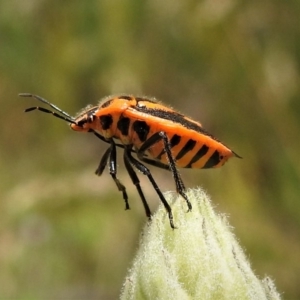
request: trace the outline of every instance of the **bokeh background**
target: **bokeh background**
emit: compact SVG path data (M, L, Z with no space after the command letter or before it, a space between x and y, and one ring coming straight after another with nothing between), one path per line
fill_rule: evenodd
M243 160L233 159L223 168L214 170L181 170L187 187L202 186L211 196L217 210L227 215L258 276L270 275L285 299L300 299L300 142L300 5L298 0L277 1L207 0L202 1L182 0L149 1L127 0L52 1L46 0L0 0L0 117L1 121L0 174L0 299L116 299L137 247L139 235L146 221L143 209L136 191L124 170L122 159L119 160L119 177L127 187L130 196L131 210L125 212L122 198L106 171L100 179L93 174L107 145L91 135L72 132L64 122L40 112L23 113L24 108L38 104L35 100L16 96L21 92L35 93L44 97L73 115L88 104L96 104L103 96L122 93L154 96L202 123L205 128L242 156ZM175 190L172 178L167 171L151 169L163 191ZM142 186L153 211L158 204L157 196L146 179L141 177Z

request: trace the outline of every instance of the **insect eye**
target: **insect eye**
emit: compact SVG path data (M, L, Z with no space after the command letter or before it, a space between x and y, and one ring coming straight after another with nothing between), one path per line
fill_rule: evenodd
M81 119L81 120L77 122L77 126L82 127L83 127L84 124L88 122L87 121L86 119Z

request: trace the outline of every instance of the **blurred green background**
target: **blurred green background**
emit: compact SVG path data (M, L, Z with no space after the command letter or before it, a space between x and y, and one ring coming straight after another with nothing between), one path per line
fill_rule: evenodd
M202 123L205 128L242 156L243 160L233 159L223 168L214 170L181 170L186 187L202 186L211 196L217 210L229 216L231 225L251 261L253 268L260 277L270 275L285 299L300 299L300 145L299 141L300 123L300 2L295 0L280 1L188 0L143 1L133 0L76 1L40 0L9 1L1 0L0 5L0 80L1 118L0 177L0 299L116 299L138 244L138 238L146 219L137 193L119 160L119 177L127 187L132 210L125 212L123 199L106 171L100 179L93 174L107 145L91 135L72 132L62 121L38 112L23 114L24 109L38 104L35 100L16 96L21 92L35 93L47 99L73 115L89 103L96 104L104 95L124 93L154 96ZM163 191L175 190L173 181L169 173L151 168ZM158 203L157 196L147 180L141 177L142 186L153 211Z

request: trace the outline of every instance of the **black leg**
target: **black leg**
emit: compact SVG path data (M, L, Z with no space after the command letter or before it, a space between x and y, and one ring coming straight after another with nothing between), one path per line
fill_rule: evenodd
M161 140L163 141L164 146L164 150L167 156L169 163L169 165L165 167L171 171L175 182L177 192L185 199L188 207L188 211L192 210L192 206L185 192L185 187L180 175L176 167L176 163L173 156L171 152L171 148L166 133L161 131L154 134L147 140L145 142L142 146L137 153L139 159L140 159L151 164L159 167L164 168L162 163L153 161L150 159L148 159L143 156L145 151L153 145Z
M117 169L116 150L116 146L113 140L110 140L111 144L110 148L107 149L103 156L95 173L100 176L103 172L107 164L109 158L109 164L110 174L112 177L117 186L118 190L122 192L124 201L125 201L125 210L130 209L128 201L128 197L125 186L122 184L116 176L117 174Z
M188 211L190 211L192 210L192 206L185 192L186 188L176 167L176 164L171 152L170 144L169 144L167 136L165 132L159 132L159 133L163 140L164 144L164 148L170 164L170 169L173 175L177 191L186 201L188 207Z
M137 158L141 159L140 160L150 165L166 170L170 171L170 169L169 165L166 165L159 161L158 161L148 158L142 156Z
M91 132L98 138L104 142L110 144L111 142L111 140L109 139L107 139L100 135L100 134L93 130L89 131ZM122 144L115 143L116 146L121 148L123 149L126 147ZM132 149L132 152L136 152L136 151Z
M166 200L151 174L148 168L141 163L133 157L132 158L131 152L131 148L125 148L124 153L124 161L132 165L141 172L148 177L148 178L158 195L168 213L170 224L172 228L175 228L173 221L173 215L171 209L171 208ZM139 187L139 182L135 185Z
M131 162L129 158L128 160L128 155L126 155L126 149L124 152L124 163L128 173L133 183L136 187L141 199L145 210L146 215L150 221L151 219L151 212L149 207L142 190L141 188L139 179L131 164Z
M109 156L110 156L111 151L111 147L109 147L103 155L99 164L95 172L96 175L101 176L107 164Z

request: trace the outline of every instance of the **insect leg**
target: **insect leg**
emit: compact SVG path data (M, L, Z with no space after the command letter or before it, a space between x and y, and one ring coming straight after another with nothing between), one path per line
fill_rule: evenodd
M147 216L150 221L151 219L151 215L152 215L148 204L146 200L140 185L140 182L138 177L131 164L131 161L130 161L124 151L124 164L129 175L133 183L136 187L141 199L145 210L146 216Z
M98 138L106 143L109 143L110 145L110 141L106 139L95 131L93 130L90 131L93 132L96 137L98 137ZM124 149L125 147L125 146L121 144L115 143L116 146ZM135 152L135 150L132 150L132 152Z
M110 141L109 141L95 131L92 130L92 131L97 138L98 136L98 138L106 143L109 143L110 145Z
M161 131L154 134L147 140L144 143L137 153L139 159L164 169L163 164L162 164L143 157L144 152L148 149L153 145L159 141L162 140L164 145L164 150L167 156L169 162L169 166L167 166L167 170L168 169L172 172L174 179L176 187L177 192L184 198L186 202L188 207L188 211L192 210L192 206L185 192L185 186L178 171L176 167L176 163L171 151L170 142L169 144L168 138L165 132Z
M125 210L130 209L128 201L128 197L125 186L122 184L116 176L117 172L116 148L116 146L113 140L110 141L111 145L106 151L102 157L98 167L95 173L99 176L102 174L107 164L109 158L109 166L110 174L112 177L117 186L118 190L122 192L124 201L125 201Z
M175 228L173 221L173 216L172 211L170 206L166 200L158 186L150 172L149 169L140 162L133 157L132 158L131 152L131 148L125 148L124 153L124 159L125 165L129 164L133 166L145 175L146 175L157 193L165 208L167 210L171 228ZM138 181L138 184L136 184L137 187L140 186ZM133 170L132 171L135 173Z
M102 157L100 162L95 172L96 175L101 176L107 164L109 156L110 156L111 152L111 147L109 147L105 152Z
M186 200L188 208L188 211L192 210L192 206L185 192L186 188L176 167L176 164L173 156L171 152L170 144L169 144L167 136L165 132L159 132L159 134L162 138L164 143L164 148L166 152L167 157L170 164L170 169L173 175L175 181L177 192Z
M166 165L164 164L159 161L154 160L149 158L146 158L142 156L143 157L138 157L140 160L150 165L166 170L170 171L170 169L169 165Z

